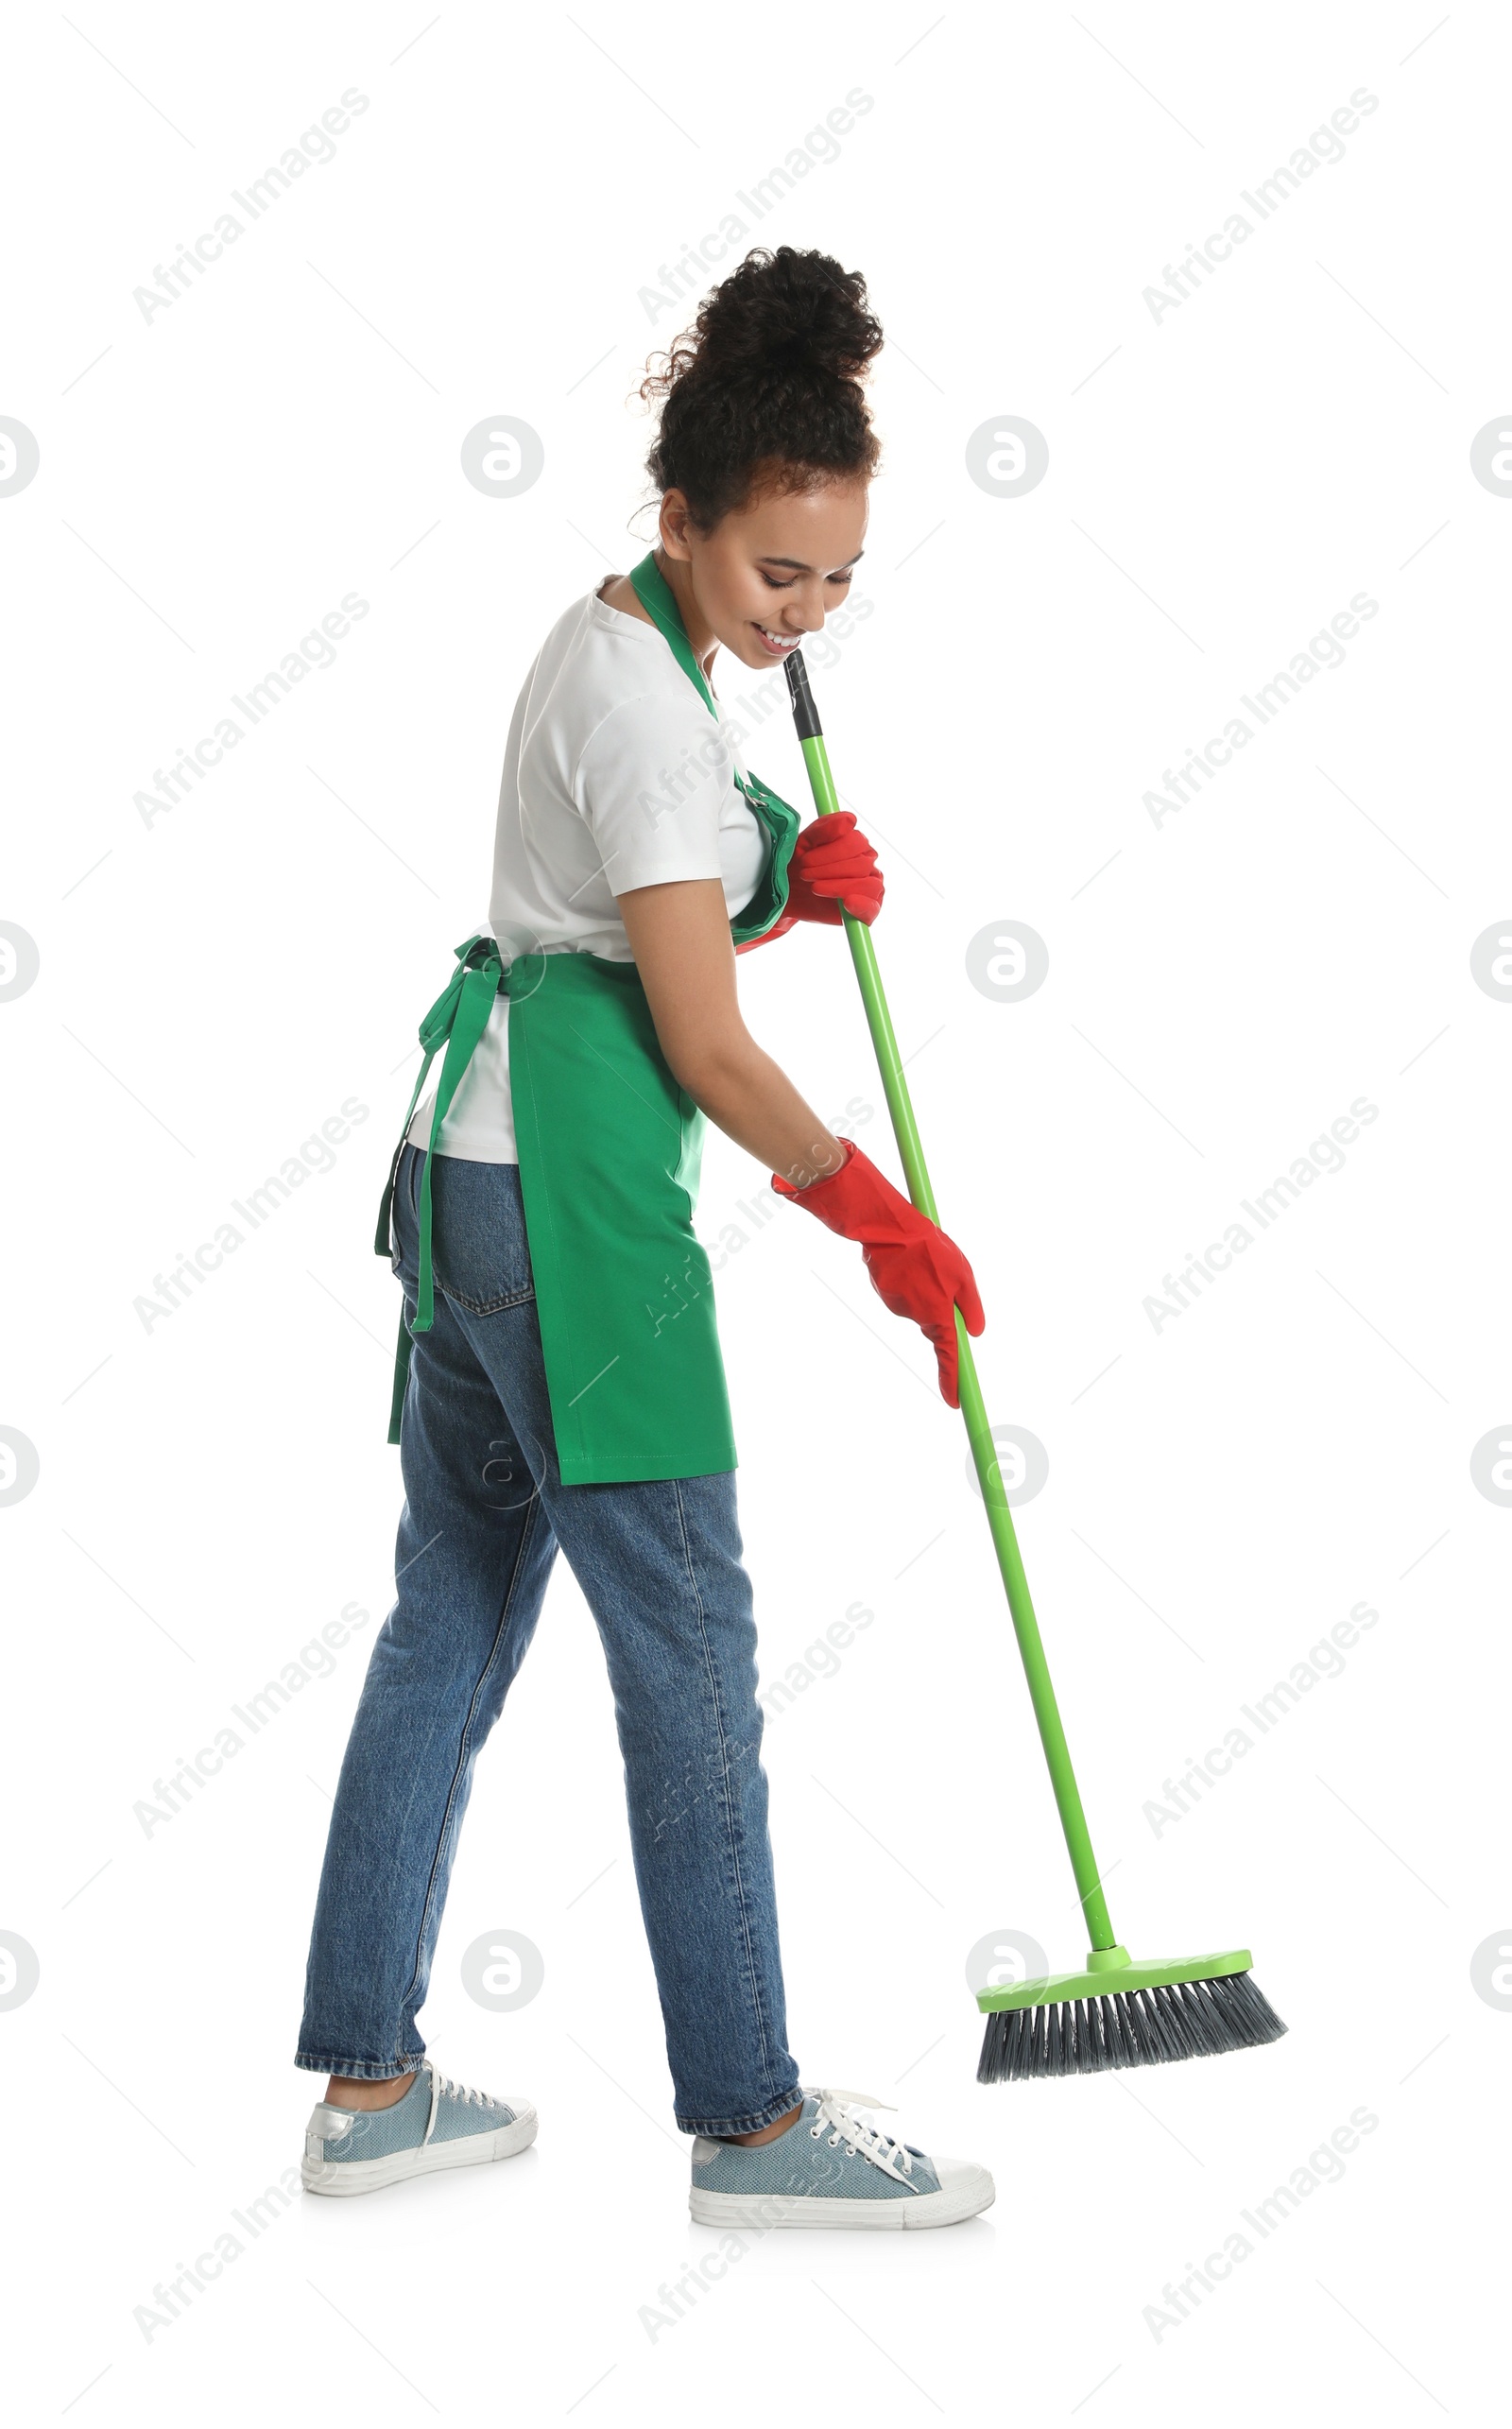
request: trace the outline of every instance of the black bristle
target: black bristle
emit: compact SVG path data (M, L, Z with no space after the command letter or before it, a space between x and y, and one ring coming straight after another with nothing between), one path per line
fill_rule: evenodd
M1111 2039L1108 2020L1104 2014L1102 2001L1092 1996L1085 2002L1089 2020L1089 2041L1092 2052L1095 2071L1108 2071L1117 2066L1116 2044Z
M1013 2018L1014 2031L1012 2036L1009 2072L1015 2080L1030 2073L1026 2063L1026 2048L1032 2026L1028 2017L1021 2013Z
M1196 2057L1211 2054L1200 2028L1201 1996L1195 1986L1190 1986L1188 1997L1183 1998L1177 1989L1159 1988L1152 1994L1166 2025L1177 2058Z
M1028 2074L1037 2076L1050 2071L1051 2020L1048 2011L1043 2011L1034 2019L1027 2043L1022 2057L1022 2064Z
M1032 2046L1036 2029L1034 2019L1026 2014L1019 2020L1021 2028L1016 2041L1014 2058L1015 2075L1018 2079L1025 2079L1037 2073L1038 2069L1034 2063Z
M1061 2003L1046 2009L1047 2071L1057 2076L1068 2072L1068 2059L1065 2041L1064 2024L1071 2003Z
M977 2078L983 2084L1150 2065L1268 2044L1287 2030L1249 1973L1244 1973L992 2013L988 2018Z
M1120 2002L1116 1998L1105 1997L1097 2001L1110 2069L1120 2069L1138 2063L1131 2037L1125 2033Z
M1105 2064L1098 2021L1094 2002L1085 1999L1077 2002L1077 2043L1080 2056L1079 2071L1095 2073L1103 2070Z

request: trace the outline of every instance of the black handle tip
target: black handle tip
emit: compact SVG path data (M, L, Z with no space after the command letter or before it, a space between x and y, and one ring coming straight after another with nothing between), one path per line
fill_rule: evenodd
M800 740L821 736L822 729L814 700L800 649L795 649L785 662L785 671L797 732Z

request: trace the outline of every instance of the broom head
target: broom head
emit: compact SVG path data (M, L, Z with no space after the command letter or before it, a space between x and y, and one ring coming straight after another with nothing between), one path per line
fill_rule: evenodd
M1132 1961L1122 1948L1091 1954L1085 1972L1052 1975L979 1992L977 2006L988 2017L976 2080L986 2084L1151 2065L1267 2044L1287 2030L1250 1975L1251 1955L1246 1950L1177 1960Z

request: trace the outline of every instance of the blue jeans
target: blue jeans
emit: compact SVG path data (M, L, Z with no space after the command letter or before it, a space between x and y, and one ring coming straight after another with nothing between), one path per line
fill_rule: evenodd
M719 2136L754 2130L785 2113L798 2095L797 2067L788 2050L761 1736L751 1587L742 1563L733 1473L674 1480L562 1486L558 1473L517 1166L437 1156L432 1180L435 1328L414 1337L400 1457L405 1495L395 1555L397 1598L374 1645L338 1782L314 1921L297 2065L374 2080L410 2072L425 2050L418 2026L474 1764L530 1642L559 1542L593 1613L607 1658L625 1770L637 1886L660 1992L678 2125ZM399 1163L393 1210L394 1265L413 1320L418 1284L418 1192L425 1153L406 1142Z

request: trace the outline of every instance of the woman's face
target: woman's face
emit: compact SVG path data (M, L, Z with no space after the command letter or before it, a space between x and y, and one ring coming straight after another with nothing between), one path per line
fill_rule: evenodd
M744 510L728 513L706 538L677 511L681 493L668 492L661 541L667 553L688 563L694 598L712 637L747 667L779 664L805 636L822 629L827 612L843 603L849 594L850 570L862 553L868 514L868 482L826 483L805 493L765 497Z

